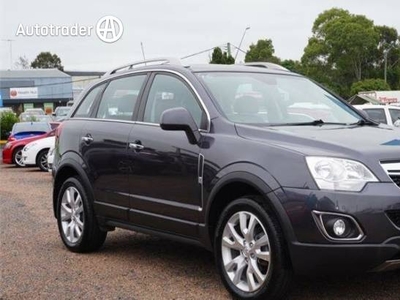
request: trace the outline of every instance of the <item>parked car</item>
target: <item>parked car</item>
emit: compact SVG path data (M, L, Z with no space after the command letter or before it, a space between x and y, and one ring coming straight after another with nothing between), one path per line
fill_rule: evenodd
M39 108L29 108L31 109L27 109L23 112L35 115L45 115L45 111L43 109Z
M71 106L67 106L63 107L57 107L53 113L54 118L57 122L57 120L62 120L66 118L71 109Z
M37 140L55 135L55 130L53 130L41 135L37 135L7 142L4 147L2 151L2 160L4 164L14 164L18 167L22 167L25 166L22 153L23 148L29 143Z
M366 104L362 105L355 105L356 108L365 111L369 117L371 119L379 123L386 124L392 126L400 127L400 107L398 106L382 105L371 105Z
M55 137L53 134L52 136L36 140L29 143L23 148L22 153L23 162L25 166L35 166L39 167L43 171L47 172L49 168L47 160L49 149L54 146L55 141Z
M47 159L48 171L51 172L52 172L52 167L54 160L54 152L55 150L54 143L50 148L47 155Z
M51 125L47 122L20 122L14 124L7 141L12 141L43 134L48 132L52 130L52 129Z
M158 235L202 246L214 252L217 266L226 287L236 299L276 299L284 296L293 273L312 275L386 270L400 267L400 132L398 128L380 125L367 119L355 108L303 76L287 71L254 66L212 65L183 66L173 60L161 59L158 66L155 60L128 65L123 69L112 70L85 90L74 106L70 117L57 129L54 162L53 208L62 242L72 252L89 252L99 249L105 241L107 232L117 227ZM302 109L291 113L290 108ZM316 119L314 105L318 106Z

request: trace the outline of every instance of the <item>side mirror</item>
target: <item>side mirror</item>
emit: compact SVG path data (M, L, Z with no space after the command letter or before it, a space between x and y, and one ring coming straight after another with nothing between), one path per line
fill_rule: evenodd
M369 119L371 118L369 116L364 110L360 109L358 111L364 118Z
M186 109L182 107L177 107L179 108L174 108L166 110L162 113L161 118L160 125L163 130L172 131L184 131L186 134L190 144L198 144L201 137L198 127L192 116Z
M51 115L55 117L56 115L55 111L54 113L53 111Z
M6 139L7 138L11 135L11 130L10 132L6 132L5 135Z

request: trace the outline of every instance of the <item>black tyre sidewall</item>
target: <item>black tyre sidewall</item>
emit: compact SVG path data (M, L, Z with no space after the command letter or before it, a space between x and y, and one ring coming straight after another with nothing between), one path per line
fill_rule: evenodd
M46 169L42 166L40 162L41 162L42 157L45 155L47 155L48 150L49 149L40 151L38 155L37 156L36 163L38 167L39 167L41 171L47 172L49 170L47 169Z
M282 298L278 295L284 296L285 292L282 292L280 286L284 288L288 285L285 283L281 284L282 279L286 279L282 275L290 277L291 273L285 274L289 270L285 270L285 255L282 244L283 238L277 227L277 223L266 210L253 199L245 198L240 198L228 205L221 215L216 229L216 233L214 243L214 250L217 267L225 286L236 299L273 299ZM271 254L271 261L269 266L269 270L267 278L262 287L258 290L254 292L244 292L239 289L232 283L225 270L223 263L221 252L221 239L225 225L231 216L240 211L247 211L252 213L261 221L268 235L270 244Z
M17 167L25 167L22 165L17 164L15 158L17 153L20 151L22 152L23 148L24 147L19 147L15 148L12 154L12 160L13 164Z
M88 252L94 250L92 243L93 235L99 231L98 225L93 212L92 203L83 185L79 181L77 177L71 177L66 180L63 184L59 192L57 202L57 222L60 235L62 240L65 245L70 251L77 252ZM65 190L70 187L75 187L79 192L82 200L84 212L84 226L82 234L78 241L75 243L71 243L65 236L62 227L60 215L62 199ZM104 237L101 243L104 242L105 236ZM106 233L102 234L106 235Z

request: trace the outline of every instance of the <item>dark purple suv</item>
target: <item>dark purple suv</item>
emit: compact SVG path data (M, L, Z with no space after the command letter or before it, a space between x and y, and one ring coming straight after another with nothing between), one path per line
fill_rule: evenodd
M113 70L85 91L72 109L71 115L60 127L57 134L55 155L53 204L61 238L68 249L75 252L96 251L104 243L107 233L117 227L158 235L202 246L214 252L217 265L225 286L238 299L283 298L293 273L307 274L390 270L400 266L400 129L376 124L342 100L308 79L272 64L222 66L218 65L182 66L174 60L161 59L159 65L152 61Z

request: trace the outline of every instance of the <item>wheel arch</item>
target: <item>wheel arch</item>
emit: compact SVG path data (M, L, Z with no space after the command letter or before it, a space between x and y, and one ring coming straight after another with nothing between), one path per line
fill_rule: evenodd
M87 194L93 199L93 194L92 190L87 187L90 187L90 181L86 173L82 168L79 163L72 159L68 158L61 163L57 169L54 177L53 186L53 212L55 217L57 218L56 209L57 202L58 198L58 194L61 187L65 180L71 177L79 177L82 184L86 189Z
M258 166L250 164L242 165L238 171L237 166L230 172L224 171L222 176L217 179L209 195L206 209L205 218L207 241L206 243L208 248L212 249L215 230L219 217L226 206L236 199L245 196L257 196L262 197L264 204L268 206L273 212L283 232L287 242L291 239L292 232L290 222L279 199L274 191L281 188L278 182L270 173Z

